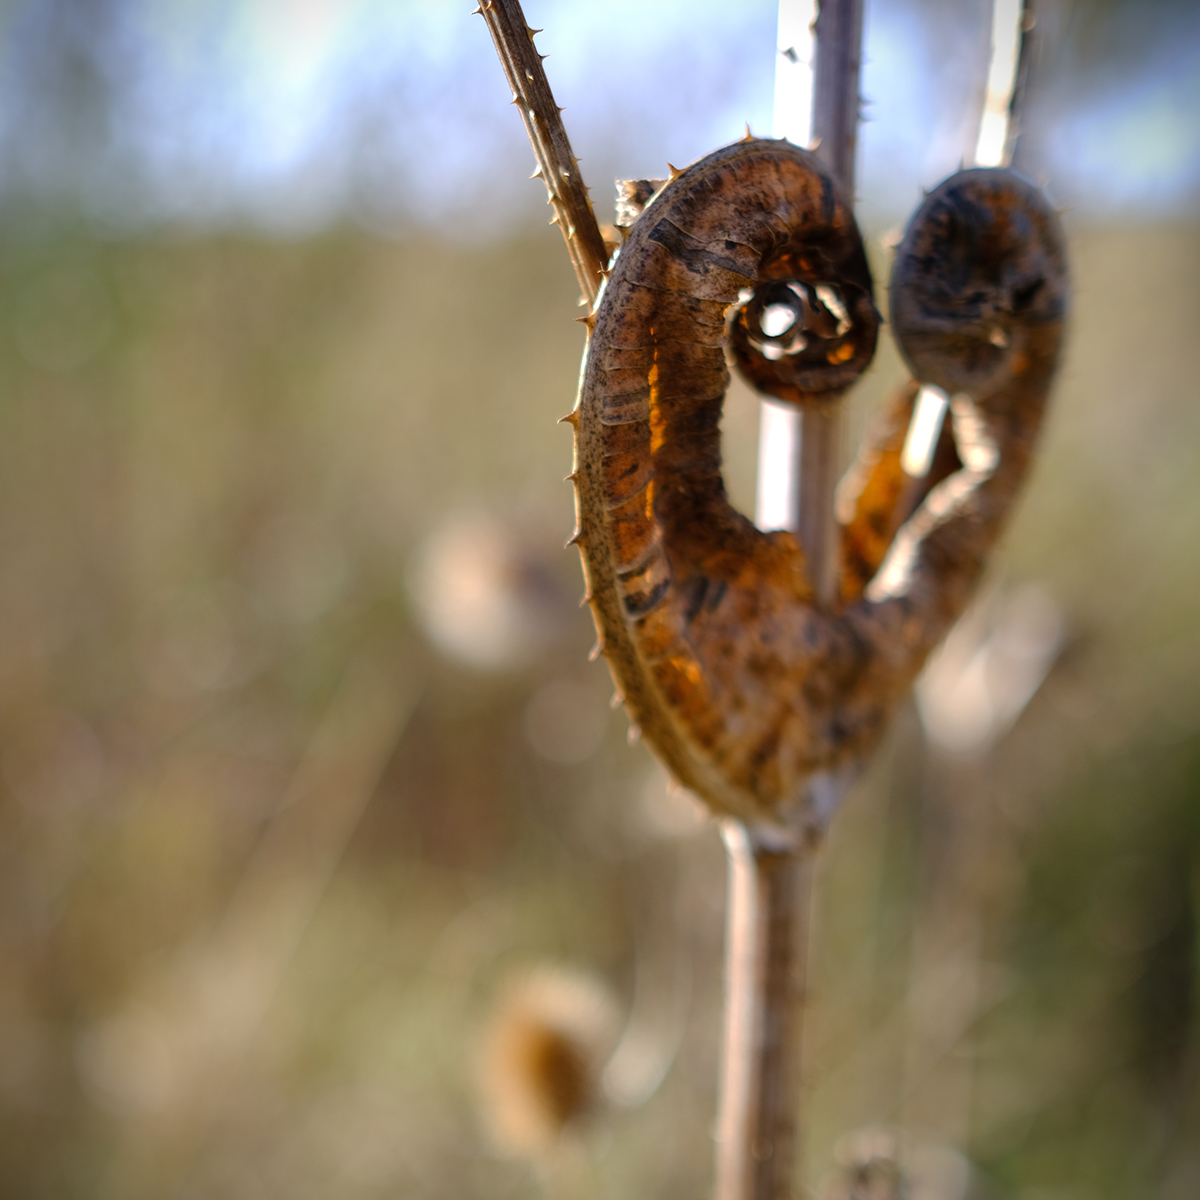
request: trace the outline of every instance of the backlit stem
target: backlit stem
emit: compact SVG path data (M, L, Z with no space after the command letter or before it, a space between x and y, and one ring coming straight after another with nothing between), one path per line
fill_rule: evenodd
M985 167L1014 165L1017 158L1021 128L1021 110L1032 60L1036 52L1036 24L1032 0L993 0L989 64L983 109L978 130L967 150L966 161Z
M535 32L527 25L519 0L481 0L477 10L485 19L536 157L539 174L545 182L555 214L553 222L560 225L580 287L590 307L594 304L608 255L583 181L532 37Z
M814 80L812 133L818 156L851 200L854 194L862 33L862 0L820 0L815 27ZM841 464L842 411L840 403L804 408L801 421L799 508L796 530L807 559L819 606L832 608L839 588L838 531L835 515L835 492Z
M723 827L730 862L726 957L726 1009L717 1156L717 1200L784 1200L792 1195L799 1125L803 1017L815 842L799 827L757 828L729 820ZM839 582L838 537L834 500L840 465L842 419L838 403L802 410L799 420L782 406L763 403L757 519L760 527L795 529L807 561L818 604L828 610L836 603ZM849 196L853 195L862 30L862 0L819 0L814 28L811 133L819 156ZM802 115L780 110L780 103L801 101L793 74L804 69L808 0L781 0L776 123L776 134L804 140ZM802 804L794 817L802 822L807 814ZM840 791L840 785L825 779L822 784Z
M740 822L728 821L722 826L729 864L726 960L726 1004L718 1140L716 1200L778 1200L790 1196L795 1154L800 1068L801 1011L804 997L813 854L773 845Z

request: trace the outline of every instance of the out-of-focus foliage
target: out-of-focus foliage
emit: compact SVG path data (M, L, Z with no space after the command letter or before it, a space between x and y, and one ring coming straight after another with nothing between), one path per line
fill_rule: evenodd
M502 979L539 960L584 964L608 977L670 1074L641 1110L591 1118L552 1177L587 1195L692 1195L706 1188L716 1069L723 872L719 845L607 713L604 669L585 662L590 633L561 536L570 526L569 437L554 421L571 401L580 344L572 285L552 237L470 252L423 241L393 246L344 232L293 245L231 238L106 242L70 230L34 240L10 230L0 247L0 547L3 905L0 917L0 1172L11 1195L520 1195L533 1185L524 1165L495 1159L474 1107L480 1038ZM883 1122L968 1154L992 1194L1086 1196L1189 1195L1200 1137L1195 1103L1198 660L1195 356L1197 229L1074 230L1078 315L1042 462L998 570L1043 583L1065 612L1075 640L1015 729L984 764L931 759L909 720L835 825L821 880L810 1035L807 1157L818 1178L847 1130ZM506 671L459 665L427 646L407 589L431 533L483 510L521 534L551 635ZM730 470L747 491L753 412L734 396ZM864 404L900 370L884 353Z

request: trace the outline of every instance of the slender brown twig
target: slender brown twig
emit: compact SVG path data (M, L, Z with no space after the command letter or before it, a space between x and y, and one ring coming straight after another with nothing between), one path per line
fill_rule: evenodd
M555 215L551 222L560 225L577 279L590 307L595 302L608 256L593 209L552 93L533 40L536 32L527 25L519 0L481 0L476 11L484 17L538 161L535 176L544 180Z
M1026 96L1028 81L1033 62L1039 50L1039 36L1037 32L1034 0L1023 0L1021 13L1020 40L1016 69L1008 109L1008 122L1002 163L1020 168L1022 164L1020 156L1022 127L1021 116Z
M862 32L862 0L820 0L815 28L813 130L816 152L849 197L854 193ZM834 496L840 472L842 416L839 404L806 408L802 413L797 532L806 556L818 603L827 609L834 604L838 587L838 540Z
M816 153L848 194L853 192L860 101L859 94L863 18L862 0L821 0L814 29L815 43L813 115L813 136L817 144Z
M722 830L730 862L726 950L726 1005L718 1134L716 1200L778 1200L791 1195L800 1083L801 1013L806 983L807 948L814 856L785 843L773 846L762 831L728 820Z
M717 1200L779 1200L790 1195L799 1125L803 1015L816 843L804 827L770 828L727 822L724 831L730 866L726 959L726 1021L718 1137ZM813 135L817 153L847 193L853 195L862 31L862 0L820 0L814 31ZM818 604L827 609L837 602L839 571L835 492L840 470L842 414L837 403L802 410L800 452L790 469L799 471L799 486L787 489L798 506L791 523L804 550ZM810 820L806 806L796 812L797 823Z
M799 503L797 535L804 552L818 606L827 610L833 607L838 588L838 536L834 499L840 469L843 417L840 406L835 402L827 405L815 405L802 410L799 486L796 490Z
M1033 0L993 0L992 11L990 55L983 107L977 127L973 130L963 158L966 163L987 167L1012 166L1020 148L1021 116L1030 71L1038 50Z

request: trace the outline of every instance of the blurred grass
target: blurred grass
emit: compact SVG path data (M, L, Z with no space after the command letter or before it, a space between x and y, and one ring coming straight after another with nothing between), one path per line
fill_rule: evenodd
M585 662L591 639L572 556L557 549L571 526L568 431L554 423L571 405L582 342L570 272L549 232L493 247L381 242L344 230L294 244L221 237L118 241L47 222L0 233L0 1196L489 1197L538 1194L536 1174L489 1149L474 1108L472 1054L491 999L510 970L540 959L585 964L629 999L641 959L682 949L694 980L680 1054L662 1089L637 1114L611 1113L582 1133L548 1180L562 1195L695 1197L709 1188L724 870L714 830L685 835L644 749L626 747L623 716L613 713L597 752L577 763L548 761L530 741L531 699L553 682L609 693L603 668ZM822 871L809 1037L808 1168L819 1179L840 1136L871 1121L906 1125L915 1138L961 1145L975 1163L978 1194L1035 1200L1195 1195L1200 1186L1196 977L1200 833L1200 484L1196 472L1200 226L1073 229L1077 301L1070 350L1038 469L997 567L1009 580L1040 579L1067 612L1072 646L1015 730L975 775L931 757L908 716L835 826ZM455 514L482 509L521 531L566 605L562 632L522 667L490 675L447 661L427 645L404 582L417 545ZM987 816L987 884L969 898L979 909L982 997L942 1059L919 1071L922 1012L940 1013L940 979L914 947L957 893L936 852L942 824L968 794ZM752 493L755 409L742 395L727 417L729 476L742 505ZM858 409L900 377L894 353L883 349Z

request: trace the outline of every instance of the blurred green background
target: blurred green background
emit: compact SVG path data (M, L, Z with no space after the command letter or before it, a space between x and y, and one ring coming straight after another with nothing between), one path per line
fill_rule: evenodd
M121 22L173 7L33 1L5 6L0 203L0 1196L19 1198L700 1197L710 1188L725 883L719 834L627 734L592 644L574 553L560 548L573 523L567 427L583 340L573 279L535 188L485 178L516 205L492 223L407 208L387 189L281 229L270 222L280 183L256 193L224 149L206 167L231 186L199 214L169 204L172 159L126 158L119 107ZM1036 473L996 564L967 667L1032 610L1046 650L1023 695L968 744L926 732L912 707L834 824L821 866L806 1035L805 1171L818 1191L856 1130L899 1130L916 1178L914 1200L1095 1200L1200 1196L1200 405L1200 224L1196 203L1196 118L1168 110L1142 191L1131 172L1066 214L1076 285L1070 344ZM510 980L532 967L559 970L609 1011L607 1099L531 1163L487 1133L487 1028ZM1131 111L1162 47L1176 47L1188 6L1049 5L1058 73L1036 112L1048 131L1064 94L1094 107L1090 83L1125 62ZM466 7L447 16L445 71L467 80L521 139L483 28ZM728 471L735 500L751 506L757 416L752 396L734 394L726 420ZM876 279L887 278L887 233L913 196L866 194ZM887 345L854 400L853 427L904 373ZM773 53L773 5L762 4L738 38ZM1172 78L1186 100L1200 79L1195 52ZM731 83L727 107L769 104L769 77L745 104ZM434 8L402 10L429 36ZM1084 162L1060 191L1092 187Z

